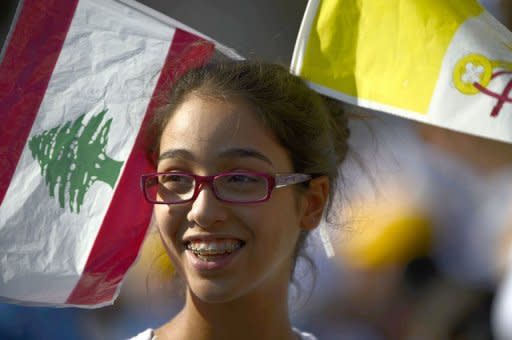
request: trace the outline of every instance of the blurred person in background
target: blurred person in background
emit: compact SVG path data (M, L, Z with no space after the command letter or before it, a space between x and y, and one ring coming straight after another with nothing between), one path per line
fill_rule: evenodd
M372 181L347 173L350 192L351 210L345 210L349 224L348 232L342 231L337 242L340 265L352 274L345 276L345 281L355 280L356 284L344 285L347 305L360 307L364 314L353 307L351 313L363 315L367 322L374 324L386 338L395 339L423 338L430 339L486 339L491 337L491 307L494 290L501 284L503 256L496 249L510 249L506 241L512 219L512 145L487 140L421 124L417 124L390 117L382 117L373 121L378 149L372 153L372 143L367 143L368 150L360 152L368 157L364 162L371 171ZM351 187L351 177L357 183Z
M501 340L512 339L512 222L510 219L506 232L504 232L501 239L496 246L497 246L499 284L497 290L496 297L493 304L492 315L492 323L496 338ZM500 14L497 16L503 21L510 30L512 27L512 1L508 0L494 1L498 3L499 11L495 12ZM512 209L510 205L504 209Z

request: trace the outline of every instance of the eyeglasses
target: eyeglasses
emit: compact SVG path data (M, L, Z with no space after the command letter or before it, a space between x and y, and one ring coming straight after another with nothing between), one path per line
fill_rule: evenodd
M175 172L157 173L145 174L141 176L141 186L145 197L148 202L156 204L182 204L195 200L205 184L211 185L212 190L216 198L221 201L231 203L256 203L268 201L271 194L274 189L308 181L313 177L311 175L294 173L288 174L278 174L272 175L264 173L250 172L230 172L222 173L212 176L201 176L187 173Z

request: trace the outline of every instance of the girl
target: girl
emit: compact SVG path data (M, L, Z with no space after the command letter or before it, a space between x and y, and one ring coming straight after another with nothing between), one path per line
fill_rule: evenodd
M302 332L291 326L288 307L288 290L296 262L308 234L317 227L326 209L330 209L338 178L338 169L347 154L348 129L346 116L305 85L303 81L278 65L243 61L218 63L191 70L174 83L168 102L154 117L150 153L155 156L156 173L142 175L142 184L145 198L153 204L158 230L167 252L186 284L185 306L173 319L156 330L148 329L134 339L316 339L313 335Z

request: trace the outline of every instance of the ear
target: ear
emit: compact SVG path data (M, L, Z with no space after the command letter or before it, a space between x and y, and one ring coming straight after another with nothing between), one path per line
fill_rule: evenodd
M302 214L300 224L300 228L306 230L312 230L318 226L322 218L324 209L329 197L329 180L327 176L321 176L313 179L309 182L309 187L302 197Z

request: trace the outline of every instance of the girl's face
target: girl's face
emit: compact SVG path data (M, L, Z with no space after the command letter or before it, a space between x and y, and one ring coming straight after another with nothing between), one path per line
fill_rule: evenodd
M171 259L184 278L191 293L205 302L227 302L252 292L268 292L288 285L294 249L300 230L303 203L294 191L293 186L275 189L267 202L252 204L235 204L218 201L209 185L205 185L194 202L177 205L155 205L155 213L160 234ZM163 133L160 146L159 172L170 171L186 172L198 175L212 175L233 170L260 172L271 174L293 172L292 164L286 151L256 117L253 108L242 100L216 100L190 95L184 103L174 112ZM215 248L216 253L228 252L227 254L202 257L189 248Z

